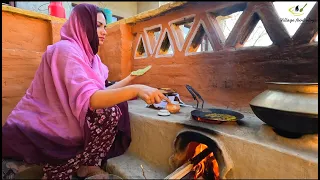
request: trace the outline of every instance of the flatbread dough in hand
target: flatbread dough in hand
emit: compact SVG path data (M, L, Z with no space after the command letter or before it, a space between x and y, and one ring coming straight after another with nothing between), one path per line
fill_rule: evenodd
M150 69L151 69L152 66L150 65L142 69L139 69L135 71L131 72L131 75L136 76L140 76L144 74Z

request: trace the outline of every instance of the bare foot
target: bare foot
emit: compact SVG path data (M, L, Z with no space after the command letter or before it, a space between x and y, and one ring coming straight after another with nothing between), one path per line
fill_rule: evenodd
M78 169L77 174L77 176L80 177L87 177L99 174L107 173L99 167L97 166L82 166Z

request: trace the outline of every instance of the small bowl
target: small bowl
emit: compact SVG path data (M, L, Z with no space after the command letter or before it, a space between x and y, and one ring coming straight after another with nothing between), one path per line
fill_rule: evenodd
M161 116L169 116L170 114L171 113L167 110L159 110L158 115Z
M166 108L170 113L174 114L179 112L180 110L180 105L178 101L172 101L172 102L167 104Z

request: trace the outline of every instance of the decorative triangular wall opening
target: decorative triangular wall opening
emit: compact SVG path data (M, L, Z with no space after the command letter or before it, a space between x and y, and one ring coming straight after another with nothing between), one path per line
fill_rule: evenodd
M240 16L243 12L244 11L240 11L233 13L229 15L223 16L219 16L215 17L218 23L225 38L226 39L227 39L230 33Z
M190 16L183 17L169 22L170 27L173 33L175 39L177 43L178 50L181 51L185 42L186 38L189 34L192 27L194 23L194 15L190 15Z
M162 29L162 26L161 25L158 25L154 26L147 28L144 29L145 35L147 38L148 47L150 54L154 54L153 53L155 50L157 44L159 40Z
M233 5L225 7L217 8L211 11L209 9L206 14L210 23L214 29L215 32L217 37L223 44L227 40L230 35L231 32L236 30L237 31L239 29L234 29L239 19L247 7L248 2L243 2L241 3L237 3Z
M212 45L208 31L203 21L201 20L200 20L195 29L195 30L192 35L188 45L186 49L186 55L203 52L211 52L214 50Z
M147 56L145 45L144 41L142 37L142 35L140 35L137 46L136 47L135 55L134 57L135 59L146 58Z
M243 46L245 47L254 46L269 46L273 44L273 43L270 38L267 32L266 31L264 26L261 20L259 20L257 24L246 41Z
M163 34L159 42L160 42L157 49L156 57L167 56L172 56L174 53L174 49L172 44L172 40L169 34L167 29L165 29Z

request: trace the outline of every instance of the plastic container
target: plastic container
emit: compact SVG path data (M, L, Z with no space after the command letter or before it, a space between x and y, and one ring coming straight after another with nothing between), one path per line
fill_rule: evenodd
M50 2L50 3L48 7L49 13L52 17L53 16L61 18L65 18L66 16L65 10L62 4L62 2Z
M109 9L104 8L103 10L106 15L107 20L106 24L107 22L107 24L112 23L112 11Z

